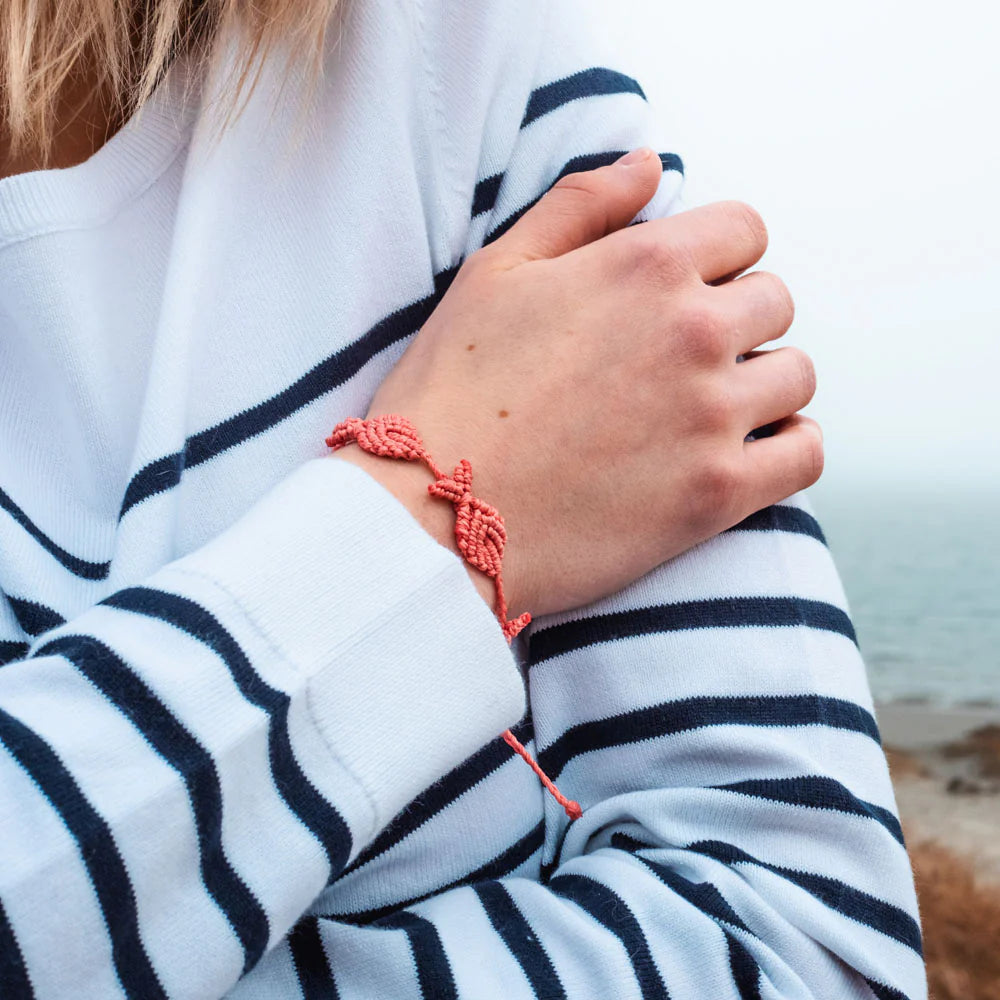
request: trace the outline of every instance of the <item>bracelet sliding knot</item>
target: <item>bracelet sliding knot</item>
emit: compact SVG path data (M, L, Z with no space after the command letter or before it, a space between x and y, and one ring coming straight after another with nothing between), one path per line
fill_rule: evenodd
M334 451L355 442L364 450L376 456L424 462L435 476L435 481L427 486L430 496L446 500L453 505L456 517L455 532L456 543L464 559L494 580L497 596L496 613L507 641L511 642L531 621L531 613L525 612L513 619L507 620L507 604L503 589L501 567L507 536L504 521L498 510L472 493L472 468L468 460L462 458L450 477L434 463L415 428L407 418L396 413L365 419L350 417L337 424L325 443ZM583 814L579 804L563 796L520 742L507 729L502 737L514 751L525 760L573 821Z

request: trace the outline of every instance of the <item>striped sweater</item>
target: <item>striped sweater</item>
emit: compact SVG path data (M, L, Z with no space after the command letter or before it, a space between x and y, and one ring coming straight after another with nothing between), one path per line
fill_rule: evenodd
M0 873L0 997L20 998L546 998L778 998L918 1000L926 995L915 893L862 662L824 536L801 497L765 510L592 606L536 620L510 649L458 558L427 535L403 506L357 467L324 456L323 435L366 405L470 252L502 234L561 174L605 163L642 143L662 151L663 182L639 220L677 212L682 166L636 80L568 0L353 0L331 38L321 85L298 92L273 63L238 121L219 137L211 126L212 80L193 85L180 62L143 113L84 165L0 181ZM498 735L509 725L585 813L572 824Z

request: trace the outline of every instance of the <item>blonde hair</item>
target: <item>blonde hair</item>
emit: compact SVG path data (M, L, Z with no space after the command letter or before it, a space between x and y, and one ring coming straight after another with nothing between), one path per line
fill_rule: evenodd
M233 26L241 40L240 58L228 86L234 113L240 96L248 94L257 78L263 58L280 42L289 42L288 53L310 61L314 70L319 68L326 29L338 0L0 0L0 109L3 127L14 151L33 150L46 160L53 140L61 100L68 84L94 79L90 94L110 102L112 117L121 121L142 107L177 54L190 52L199 60L211 62L223 29Z

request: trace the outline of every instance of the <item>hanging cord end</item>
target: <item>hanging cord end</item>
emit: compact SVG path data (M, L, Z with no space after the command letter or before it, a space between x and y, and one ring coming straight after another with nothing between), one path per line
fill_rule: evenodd
M508 728L503 734L503 739L513 749L515 753L523 759L539 778L543 785L555 799L564 809L570 820L578 820L582 815L582 809L579 803L564 796L527 750Z
M510 641L518 635L531 621L531 615L527 611L515 618L504 622L502 627L504 636Z

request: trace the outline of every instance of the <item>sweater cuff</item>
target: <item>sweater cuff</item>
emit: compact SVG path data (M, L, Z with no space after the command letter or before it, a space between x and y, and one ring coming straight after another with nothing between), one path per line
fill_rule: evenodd
M437 542L388 490L355 465L326 458L310 461L278 485L227 531L173 565L211 580L230 595L265 638L302 677L313 722L335 757L356 778L374 805L377 830L417 794L524 715L526 694L516 660L494 615L477 590L459 556Z

